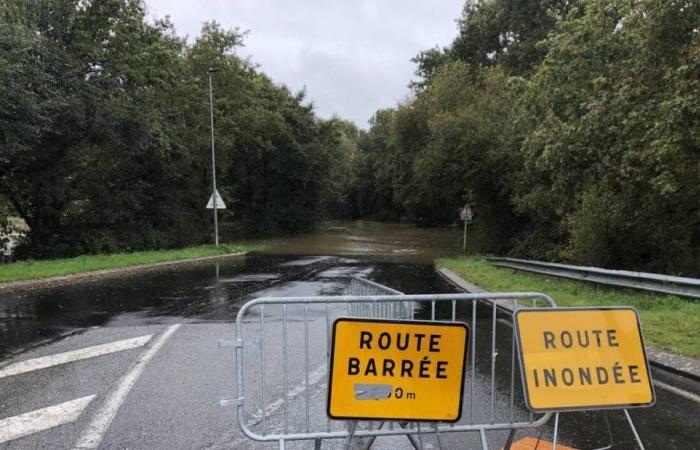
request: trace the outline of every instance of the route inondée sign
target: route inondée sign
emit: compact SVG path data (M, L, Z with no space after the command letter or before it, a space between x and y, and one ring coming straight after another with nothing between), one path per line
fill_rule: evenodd
M453 422L459 420L461 414L468 332L468 326L463 323L445 323L370 319L340 318L334 322L327 410L329 417L336 419L373 419L438 421Z
M515 312L514 318L526 403L530 409L536 412L649 406L654 403L655 397L638 317L636 310L626 307L591 308L521 309Z

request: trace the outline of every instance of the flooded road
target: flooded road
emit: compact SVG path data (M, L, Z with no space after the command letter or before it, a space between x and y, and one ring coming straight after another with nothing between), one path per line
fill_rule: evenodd
M341 288L337 281L352 274L371 274L389 284L405 286L407 292L433 292L437 282L431 267L433 259L439 255L458 254L461 236L458 230L431 230L366 222L326 222L319 231L295 238L271 240L267 251L261 254L227 260L176 267L77 283L0 293L0 359L35 345L93 326L131 326L145 324L164 323L175 318L188 321L233 320L240 305L257 293L278 286L289 295L317 295L338 293ZM304 279L310 280L296 287L289 284Z
M213 262L174 267L67 285L17 290L0 296L0 448L76 448L76 443L97 442L99 448L277 448L255 443L241 435L235 422L235 408L221 409L217 400L233 395L233 351L216 348L217 339L232 339L235 315L245 302L256 297L339 295L345 293L351 275L360 275L408 294L429 294L455 292L433 269L433 258L460 252L460 230L425 230L372 223L332 222L315 233L291 239L271 241L267 252ZM631 412L648 449L695 449L700 409L697 403L657 388L657 406ZM72 420L27 434L3 436L2 421L54 405L73 405L76 398L87 402ZM563 414L560 439L567 444L586 448L603 447L608 436L603 413ZM496 370L497 393L508 392L511 383L510 364L512 331L508 315L499 312L497 326L498 355ZM31 371L1 372L28 361L75 353L76 349L104 348L117 342L124 349ZM474 405L465 405L465 411L489 412L490 367L488 355L477 357L477 389ZM104 430L99 420L134 370L139 373L121 407L114 411ZM635 448L620 412L610 412L616 448ZM476 448L478 437L461 433L446 438L443 448ZM697 384L654 370L654 377L697 393ZM373 449L409 448L405 439L378 438ZM265 381L271 396L281 396L281 372ZM472 323L471 308L459 307L456 311L457 320ZM477 321L490 326L491 308L479 307ZM319 390L316 405L324 406L323 374L316 372ZM491 448L500 448L506 438L502 432L490 435ZM489 348L490 332L477 333L478 348ZM500 412L510 407L507 396L499 394L496 405ZM438 448L436 438L425 435L425 448ZM437 317L446 317L452 310L438 306ZM552 422L543 428L544 438L552 435ZM429 318L429 310L419 310L416 318ZM321 407L315 420L326 422ZM527 411L519 408L514 414L527 417ZM313 345L325 345L325 338L319 338ZM270 362L278 357L268 348ZM275 403L270 396L264 408ZM291 448L310 448L305 443ZM300 361L292 348L291 358Z
M237 258L211 263L153 271L82 283L4 293L0 302L0 358L6 358L35 346L92 327L115 327L149 325L174 322L195 323L214 321L233 321L238 310L245 301L259 295L283 296L322 295L339 295L344 291L349 275L369 275L392 285L400 285L408 292L442 292L448 287L435 273L431 265L407 263L387 263L372 258L354 259L327 256L302 258L289 256L261 255L250 255L244 258Z

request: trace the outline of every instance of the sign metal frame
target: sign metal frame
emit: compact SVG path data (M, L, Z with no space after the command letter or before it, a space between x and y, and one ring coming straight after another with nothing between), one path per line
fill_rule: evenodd
M385 420L407 422L438 423L457 423L461 418L463 409L467 358L470 344L471 334L470 326L463 322L446 322L422 320L404 320L351 317L339 317L333 323L333 327L328 369L328 383L326 407L326 413L328 417L334 420L343 420L354 421L358 420L367 421L383 421ZM460 384L460 390L457 415L454 419L432 419L420 418L416 419L401 417L391 417L387 416L367 417L340 416L331 414L331 403L333 383L333 372L335 357L335 344L336 340L337 324L342 322L360 322L397 324L422 325L436 327L443 327L443 326L464 328L466 333L465 336L466 340L462 357Z
M636 408L650 407L654 405L656 401L656 394L654 386L649 363L644 342L644 338L638 311L634 307L628 306L605 306L603 307L569 307L547 308L533 308L525 307L517 309L513 314L513 323L515 334L517 355L520 368L521 380L523 385L524 401L526 405L532 412L539 413L551 412L556 413L570 411L613 410ZM526 370L520 332L518 317L521 313L536 312L568 312L575 313L579 311L612 311L628 310L633 311L635 316L644 361L644 365L649 383L651 395L651 401L647 403L611 404L567 407L547 408L534 408L530 401L530 395L526 374Z

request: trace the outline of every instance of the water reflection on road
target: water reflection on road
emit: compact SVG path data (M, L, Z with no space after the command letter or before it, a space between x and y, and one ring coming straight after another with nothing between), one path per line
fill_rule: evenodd
M34 345L93 326L126 326L164 322L180 317L189 321L232 320L241 303L255 295L318 295L339 293L343 288L343 278L353 274L371 274L389 284L400 285L410 292L430 292L443 288L430 267L434 255L453 253L459 242L459 233L454 230L430 230L371 223L328 222L317 232L295 238L273 240L268 251L264 254L157 270L72 284L19 290L0 293L0 359Z

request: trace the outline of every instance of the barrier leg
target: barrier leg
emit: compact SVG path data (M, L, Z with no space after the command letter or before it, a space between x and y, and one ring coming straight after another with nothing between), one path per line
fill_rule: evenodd
M511 429L508 436L506 443L504 447L504 450L510 450L512 445L512 443L516 433L516 431L515 429Z
M623 411L629 424L635 438L638 445L641 450L645 450L645 448L636 429L631 417L627 409L623 409Z
M419 421L417 424L417 433L419 445L420 450L423 450L423 442L422 440L420 423Z
M351 445L357 425L357 421L352 421L349 426L349 430L348 434L344 447L345 450L350 450Z
M405 435L415 450L422 450L422 448L420 444L412 434L408 433ZM400 427L404 428L404 430L407 426L407 423L405 422L399 422Z
M543 427L539 427L538 430L537 439L535 445L534 450L538 450L539 444L540 443L543 431Z
M434 424L434 429L438 444L438 446L439 450L443 450L443 447L441 437L438 430L438 426L437 422L435 423Z
M367 438L367 440L366 444L362 447L363 449L364 450L369 450L372 446L377 437L378 436L371 436ZM380 423L377 429L378 430L382 428L384 424L384 422L380 422ZM369 430L373 429L373 422L369 422Z
M594 450L610 450L613 446L613 437L611 425L609 419L608 413L607 411L603 411L607 429L608 433L609 442L607 446L601 447Z
M410 434L408 434L406 435L409 441L415 450L422 450L420 446L419 442L417 442L414 436Z
M485 432L483 428L482 427L479 431L481 439L482 449L484 450L488 450L488 445Z

